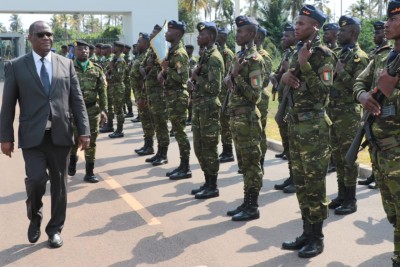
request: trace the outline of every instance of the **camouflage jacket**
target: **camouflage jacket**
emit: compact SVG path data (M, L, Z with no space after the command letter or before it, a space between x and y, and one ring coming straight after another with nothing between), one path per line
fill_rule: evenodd
M338 58L346 63L344 70L341 72L335 74L333 86L330 91L330 105L347 104L355 104L353 97L353 86L358 75L365 69L369 62L367 54L362 50L360 48L358 44L351 50L341 50L338 54Z
M107 106L107 83L106 78L100 66L90 61L86 70L87 71L83 71L83 70L75 60L74 65L78 78L80 86L83 96L85 103L88 108L95 103L99 104L100 110L105 110Z
M197 66L198 61L197 58L196 58L192 56L192 57L189 58L189 77L191 77L193 69Z
M395 90L393 92L389 97L385 97L381 105L382 109L382 113L388 113L385 115L381 115L375 118L372 127L372 133L374 138L381 139L387 138L393 136L400 136L400 116L399 112L400 100L400 83L398 83ZM374 59L369 64L365 70L358 76L354 85L354 96L356 100L361 93L375 89L377 79L386 66L387 59L390 51L385 48L385 53L381 52L375 55Z
M221 54L215 45L205 51L201 61L201 67L192 97L194 99L201 97L207 96L212 97L217 97L221 90L221 86L223 82L223 75L225 71L224 66L224 62Z
M159 63L158 62L157 57L155 53L152 48L149 48L141 64L141 67L145 68L147 72L146 80L145 81L145 87L147 88L151 88L158 87L158 88L162 87L161 83L158 81L157 76L160 71L161 71L161 67Z
M140 72L140 68L145 58L147 52L143 52L145 53L138 54L132 64L132 66L129 77L130 77L130 83L131 87L135 92L135 97L139 98L143 96L144 92L144 82L143 77Z
M122 54L119 56L114 55L114 56L108 65L105 71L106 72L106 76L109 84L123 84L125 79L126 73L127 64L123 58Z
M335 56L329 48L322 46L320 40L316 40L312 45L313 52L308 61L308 63L301 67L299 77L301 83L300 88L291 90L293 98L293 102L288 109L291 114L309 111L321 111L327 104L329 91L333 84L333 73L336 62ZM295 68L298 63L298 53L296 50L289 64L289 68Z
M272 93L274 93L278 92L278 98L279 102L281 101L282 97L282 92L284 85L281 84L280 81L283 74L284 73L280 73L282 65L284 61L288 61L289 62L294 53L295 49L296 48L292 46L284 50L282 57L282 59L276 71L275 72L275 77L277 80L278 84L277 86L272 88Z
M265 77L263 83L263 88L265 88L268 86L269 82L269 77L272 71L272 59L267 51L261 47L258 51L258 52L263 58L265 63L266 69Z
M263 87L263 83L266 69L264 61L261 55L257 51L255 45L245 51L243 55L240 56L244 58L243 64L242 62L243 67L238 75L235 79L235 83L236 85L230 97L229 102L229 107L231 110L242 107L248 107L255 108L255 105L260 101L261 95L261 91ZM240 59L236 58L235 61Z
M235 54L228 48L226 44L223 46L218 46L218 49L220 53L222 56L224 63L225 71L223 75L224 75L224 78L227 75L230 68L235 57Z
M389 44L385 43L384 44L377 46L371 51L369 55L369 59L372 60L375 56L376 55L380 53L385 53L390 50L391 48L391 46ZM386 51L386 52L382 52L385 51Z
M168 55L169 65L167 71L166 83L165 86L167 90L186 89L187 87L186 83L189 77L189 61L187 53L181 40L178 45L170 48Z

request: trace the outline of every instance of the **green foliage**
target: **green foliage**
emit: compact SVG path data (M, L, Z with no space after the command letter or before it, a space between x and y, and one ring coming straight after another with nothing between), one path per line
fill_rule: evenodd
M183 0L179 0L178 5L179 5L178 16L178 20L180 21L184 21L186 24L186 32L194 32L196 24L197 24L198 20L196 17L196 14L194 10L193 11L189 11L185 5L185 4Z
M361 48L363 50L368 54L375 46L374 42L373 41L374 32L373 23L377 21L379 19L373 18L375 19L366 19L362 20L362 29L358 41Z
M118 35L120 35L122 31L122 27L120 26L108 26L100 36L100 37L105 38L118 38Z
M284 24L287 22L288 12L284 11L283 6L284 8L284 0L272 0L267 4L262 7L260 11L264 18L266 18L265 20L261 19L258 19L260 25L267 29L269 36L270 40L275 44L280 44L281 35L283 30Z

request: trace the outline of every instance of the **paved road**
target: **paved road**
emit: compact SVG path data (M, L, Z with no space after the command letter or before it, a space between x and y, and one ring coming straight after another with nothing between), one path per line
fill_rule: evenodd
M11 160L0 154L1 185L0 193L0 266L186 266L258 266L262 267L289 266L341 267L348 266L391 266L390 257L392 249L392 228L386 221L377 190L371 191L362 186L357 189L359 209L357 213L344 217L331 214L325 225L325 252L314 259L300 259L295 252L281 250L280 246L282 241L291 239L300 234L301 224L296 195L287 195L273 189L274 184L283 180L288 174L286 161L275 159L273 150L266 155L264 184L260 197L261 219L249 222L233 222L225 214L227 210L240 204L242 199L242 177L236 173L238 167L233 163L221 164L219 177L220 197L209 200L195 200L188 192L204 182L195 155L190 158L194 178L180 181L170 181L164 176L167 171L177 166L179 162L178 146L173 137L169 152L169 164L155 168L144 162L144 158L138 156L132 151L142 145L142 132L139 124L134 124L126 120L125 138L111 140L104 134L100 136L98 144L98 157L95 169L102 181L96 184L83 183L84 165L82 154L79 159L77 175L68 179L68 207L66 224L63 232L64 246L59 249L48 249L46 236L42 235L37 244L29 244L26 235L28 224L25 208L24 168L21 150L16 150ZM327 178L328 195L334 197L336 189L336 174L330 174ZM49 219L49 196L44 197L44 225Z

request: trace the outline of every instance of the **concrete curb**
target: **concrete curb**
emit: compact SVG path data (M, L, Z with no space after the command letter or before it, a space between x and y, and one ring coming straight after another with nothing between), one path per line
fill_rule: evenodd
M275 140L269 139L268 140L267 144L269 149L279 152L281 152L283 151L283 147L281 142ZM360 164L359 171L359 176L364 178L368 177L371 173L371 169L369 166L362 164Z

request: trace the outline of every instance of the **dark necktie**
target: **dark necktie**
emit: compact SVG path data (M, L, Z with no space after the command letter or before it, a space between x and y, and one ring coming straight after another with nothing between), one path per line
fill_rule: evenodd
M49 95L51 84L50 86L50 82L49 75L45 66L44 61L45 58L41 58L42 64L40 72L40 78L43 84L45 91L46 94Z

